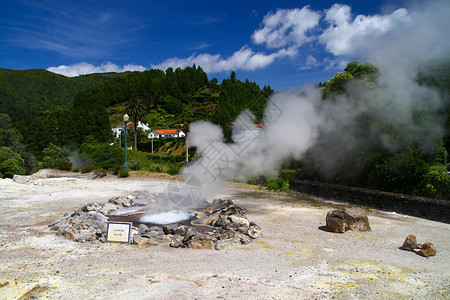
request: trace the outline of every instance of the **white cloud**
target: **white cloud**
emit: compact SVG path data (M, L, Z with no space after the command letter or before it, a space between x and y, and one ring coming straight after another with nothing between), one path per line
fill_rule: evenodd
M351 21L351 9L348 5L334 4L331 8L327 10L325 15L324 20L329 23L329 27L319 36L319 40L325 45L327 51L336 56L343 55L350 55L355 54L355 52L361 44L365 44L370 39L382 36L397 28L397 26L410 22L408 11L403 8L396 10L392 14L384 15L365 16L361 15L357 16Z
M116 72L121 73L119 72L132 71L143 71L147 69L143 66L132 64L128 64L121 67L110 62L103 63L99 66L95 66L89 63L81 62L82 63L73 64L68 66L64 65L61 65L57 67L51 67L47 68L48 71L70 77L87 74L97 73Z
M170 67L175 68L184 68L195 64L202 67L205 72L210 73L214 73L241 69L242 70L254 70L263 68L273 63L274 60L281 57L290 56L295 54L296 50L292 48L287 49L283 49L271 54L257 53L248 47L245 46L228 58L224 58L219 54L212 55L210 54L202 54L196 55L194 54L187 58L171 58L157 65L150 65L154 68L164 70Z
M269 48L279 48L291 45L299 46L310 41L312 37L307 35L308 31L316 27L319 23L320 17L320 13L312 11L309 6L305 6L301 9L279 9L274 13L268 13L263 20L263 28L256 30L252 36L252 40L257 44L264 44Z
M316 67L321 65L322 63L317 60L314 56L310 55L309 54L306 58L305 64L299 69L304 70L308 70Z

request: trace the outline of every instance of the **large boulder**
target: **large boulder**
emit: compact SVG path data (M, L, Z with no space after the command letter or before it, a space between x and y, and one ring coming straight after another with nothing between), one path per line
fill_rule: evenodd
M357 208L345 208L338 210L334 210L327 213L326 220L326 226L329 231L339 233L343 233L348 230L359 231L371 231L367 215L363 209Z
M216 240L212 235L205 233L199 233L189 239L186 244L189 248L196 249L215 249L215 246Z
M437 255L436 254L436 250L434 244L430 242L426 242L420 247L422 248L420 252L418 253L421 254L423 256L428 257Z
M57 230L57 234L64 236L78 242L84 242L98 240L103 240L106 235L107 220L105 216L96 212L91 213L77 214L70 217L65 217L52 224L52 229Z
M416 235L411 234L409 235L408 235L403 244L400 248L400 249L410 251L414 251L414 250L419 248L418 243L417 245L417 240L415 236Z

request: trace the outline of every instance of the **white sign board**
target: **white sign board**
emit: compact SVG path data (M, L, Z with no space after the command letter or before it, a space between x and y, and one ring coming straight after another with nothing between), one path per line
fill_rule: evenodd
M106 241L109 242L115 242L128 243L130 242L132 223L130 222L108 222L107 224L107 228Z

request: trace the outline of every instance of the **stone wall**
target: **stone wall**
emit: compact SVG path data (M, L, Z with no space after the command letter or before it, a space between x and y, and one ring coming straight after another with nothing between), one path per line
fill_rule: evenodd
M333 201L344 202L386 211L392 211L403 214L449 223L450 223L450 201L400 194L365 189L331 184L327 184L304 180L290 180L290 189L302 193L309 194L328 199Z

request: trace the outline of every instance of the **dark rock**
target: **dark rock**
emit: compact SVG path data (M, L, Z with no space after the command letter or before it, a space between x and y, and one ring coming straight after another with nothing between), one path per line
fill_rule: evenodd
M198 232L198 230L192 227L188 227L188 229L187 229L183 239L183 242L187 242L191 237L195 236Z
M403 244L400 248L400 249L409 251L413 251L415 249L419 248L417 244L417 241L415 236L411 234L409 235L408 235Z
M237 223L233 223L231 222L227 224L224 228L228 230L238 231L239 229L239 224Z
M348 230L361 231L371 231L371 230L367 216L364 210L358 208L354 208L348 209L349 208L345 208L338 210L334 210L327 213L326 220L326 225L328 230L332 232L343 233Z
M169 246L172 247L176 248L180 247L184 248L185 246L185 244L183 242L183 237L179 235L176 235L172 236Z
M108 215L115 211L117 211L120 207L118 205L111 203L105 203L98 211L103 214L106 215Z
M164 226L163 225L163 230L164 234L172 234L173 236L174 232L174 229L178 227L180 225L176 224L169 224Z
M140 224L137 229L138 230L138 234L141 235L149 231L149 228L144 224Z
M189 227L184 225L179 225L181 226L178 226L174 228L173 228L172 232L173 232L172 234L178 235L176 234L184 236L186 233Z
M109 199L109 201L107 202L120 206L125 207L129 207L131 206L130 199L126 198L123 198L117 197L115 198Z
M100 204L96 203L91 203L89 204L88 204L84 206L83 206L81 210L85 212L95 211L99 210L102 206Z
M214 234L215 238L219 240L223 240L233 238L235 235L235 231L231 230L223 229L217 229Z
M220 212L216 212L214 213L209 215L205 215L205 216L199 219L195 220L194 219L194 224L203 225L210 225L218 220L220 216Z
M419 253L420 254L423 256L428 257L437 255L436 254L436 250L434 244L430 242L425 242L427 243L422 244L421 248L422 248Z
M187 245L189 248L196 249L215 249L215 245L216 239L211 235L204 233L199 233L197 234L187 241Z

